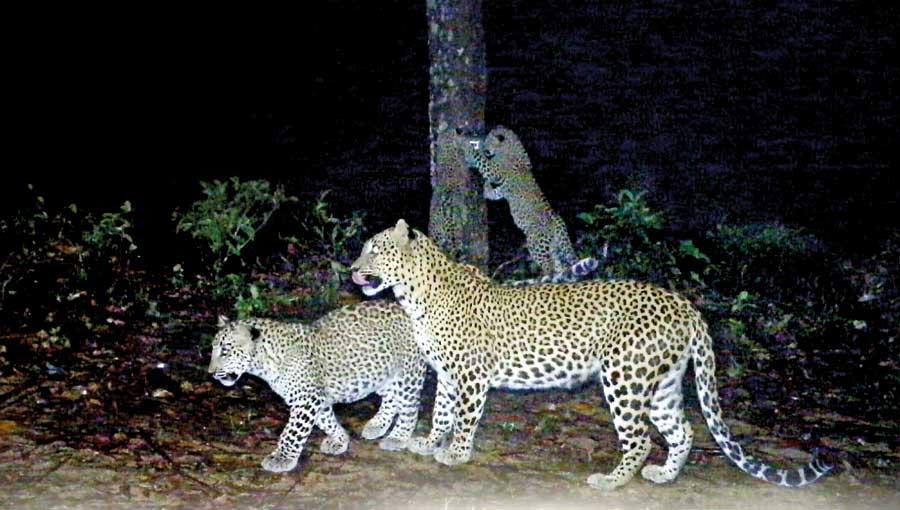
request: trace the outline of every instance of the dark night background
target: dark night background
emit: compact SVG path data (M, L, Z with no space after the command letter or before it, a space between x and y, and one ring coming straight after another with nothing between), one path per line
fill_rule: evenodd
M877 241L896 229L900 211L893 145L898 140L896 39L897 9L860 2L689 2L585 3L579 2L485 2L485 20L489 70L488 125L509 125L520 134L534 163L536 179L572 228L577 227L574 215L598 203L610 203L619 188L649 189L651 202L664 211L675 231L702 231L720 222L772 221L807 227L821 238L852 249ZM427 125L428 84L424 2L343 2L320 4L302 14L270 12L264 18L228 13L129 12L108 23L83 12L37 19L14 53L12 72L6 73L16 93L7 97L13 112L12 151L23 156L7 166L4 209L19 205L22 182L34 182L39 191L61 201L111 208L128 198L134 203L147 258L155 260L154 248L172 242L170 211L198 197L197 179L232 175L269 177L286 184L290 193L309 198L330 187L337 210L365 209L375 230L403 215L424 228L429 198ZM491 205L492 237L500 246L516 235L503 205Z
M376 398L341 408L337 414L355 437L349 457L319 456L317 435L297 471L278 477L258 468L288 416L277 397L257 380L226 391L205 373L217 313L236 313L235 299L257 295L243 287L226 299L219 296L203 244L175 231L172 213L202 198L200 180L267 178L307 205L324 191L336 218L364 210L365 238L403 218L424 231L429 212L429 90L426 0L311 2L296 10L256 9L35 7L6 15L3 72L7 157L0 180L0 225L28 225L37 194L46 198L45 210L65 212L70 202L96 215L131 200L136 251L91 265L79 237L30 245L26 228L0 245L0 368L0 500L39 501L47 484L62 498L75 486L113 501L183 503L277 507L288 501L312 507L346 496L351 484L371 507L400 493L444 497L448 486L506 494L561 491L597 505L601 497L583 479L619 455L599 391L491 392L474 463L451 470L410 454L385 455L374 442L357 440L363 419L375 414ZM487 126L503 125L517 132L530 156L537 181L576 239L588 229L575 215L614 202L620 189L646 190L649 205L666 218L657 247L692 239L710 257L708 279L684 289L703 312L715 334L721 396L740 436L782 463L801 461L814 446L840 452L845 473L803 492L763 489L726 462L710 439L699 434L682 479L665 489L634 481L622 494L638 507L735 507L693 500L700 486L730 501L734 487L757 506L759 494L782 501L807 501L882 502L897 501L900 284L900 188L897 170L900 6L861 1L484 1L488 73ZM295 299L268 315L306 320L359 297L359 291L330 273L327 257L302 253L280 236L300 235L299 205L290 204L261 231L260 238L227 267L251 283ZM503 202L488 204L492 269L521 252L523 240ZM788 234L781 252L739 253L754 240L734 233L716 237L717 225L768 226ZM691 382L685 395L693 418L699 420ZM431 396L425 396L419 427L430 417Z

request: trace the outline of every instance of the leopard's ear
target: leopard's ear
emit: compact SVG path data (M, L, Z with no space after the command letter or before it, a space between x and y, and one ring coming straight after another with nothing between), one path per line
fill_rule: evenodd
M217 327L221 328L227 326L230 322L230 320L224 315L220 315L219 314L218 319Z
M259 331L253 327L243 323L238 323L238 324L235 330L235 339L236 345L243 346L251 344L259 335ZM256 334L254 336L254 330Z
M401 219L400 218L392 231L391 236L394 241L402 252L406 253L411 249L413 241L417 238L415 232L411 230L405 220Z
M409 227L405 220L401 218L397 222L394 228L394 232L396 236L400 237L404 237L408 236Z
M497 125L490 133L489 136L493 136L498 142L503 143L507 140L506 133L510 133L510 130L501 125Z

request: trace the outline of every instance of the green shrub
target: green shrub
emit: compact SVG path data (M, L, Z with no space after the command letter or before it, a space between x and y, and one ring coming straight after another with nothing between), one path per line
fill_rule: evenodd
M254 279L248 273L248 263L245 259L247 250L272 217L284 204L296 201L295 197L286 195L282 186L273 187L265 180L240 181L237 176L225 181L200 182L205 198L197 201L184 213L177 211L173 213L173 219L176 223L176 232L189 234L206 248L209 271L200 271L200 286L210 288L214 298L233 301L240 318L267 311L274 305L289 302L291 298L266 284L264 280ZM179 265L174 272L173 278L182 281L184 269Z
M326 199L331 190L326 190L296 216L294 222L298 227L298 235L280 237L290 244L290 249L296 258L297 272L320 293L317 298L325 305L337 303L339 287L349 278L349 265L361 249L362 236L365 232L364 214L354 210L349 217L343 218L336 217L330 210L330 206Z
M297 288L314 289L312 293L304 294L302 304L304 312L312 314L322 313L332 308L339 303L341 289L350 276L350 264L359 252L362 245L362 236L365 232L364 214L354 210L349 217L342 218L333 214L327 198L330 191L326 190L294 215L294 220L291 224L297 226L297 235L281 236L282 240L288 243L287 255L282 257L283 265L291 269L293 282Z
M109 253L113 256L118 253L124 253L133 251L137 249L130 232L133 226L129 218L132 209L130 201L125 201L118 212L109 212L103 213L99 221L93 224L91 229L83 233L82 240L89 249L97 253Z
M577 217L588 226L579 241L584 255L597 257L606 254L605 269L607 276L614 278L630 278L653 281L671 287L681 288L703 284L702 275L710 259L689 239L676 244L663 237L664 220L661 213L651 209L645 198L646 191L636 192L624 189L618 193L616 206L596 205L593 211L580 213Z
M271 184L264 180L241 181L237 176L225 181L200 182L205 198L195 202L186 213L175 211L172 218L176 221L176 232L180 233L184 232L205 243L211 257L213 273L218 275L225 269L228 262L233 259L239 261L242 268L247 263L242 257L247 246L255 240L260 230L267 224L274 213L285 203L296 201L296 197L287 196L281 186L272 189Z
M751 224L738 226L721 225L708 234L720 263L714 266L711 271L718 280L722 290L750 288L757 291L783 287L794 287L797 275L807 275L810 271L822 267L817 262L821 255L821 243L813 236L800 229L792 228L776 224Z
M49 208L42 196L34 194L34 202L11 217L0 220L0 279L0 312L7 312L11 321L40 321L31 325L42 327L42 343L69 346L69 337L77 337L80 330L92 330L101 327L90 319L109 303L126 309L131 306L136 298L134 279L123 276L133 262L137 248L132 237L131 204L125 201L118 212L103 213L99 219L89 211L82 211L75 203L61 208ZM34 193L33 187L28 185L29 192Z

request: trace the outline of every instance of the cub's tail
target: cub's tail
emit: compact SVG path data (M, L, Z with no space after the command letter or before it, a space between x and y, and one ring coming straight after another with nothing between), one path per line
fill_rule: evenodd
M541 284L552 283L573 283L583 280L596 270L599 266L599 260L588 256L573 263L570 267L559 273L531 279L518 280L501 282L501 285L508 287L522 287Z

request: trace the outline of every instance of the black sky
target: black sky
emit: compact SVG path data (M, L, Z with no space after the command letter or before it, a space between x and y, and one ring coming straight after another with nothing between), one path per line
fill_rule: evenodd
M669 210L677 228L698 229L717 221L781 221L807 224L820 231L836 225L848 232L867 227L881 233L897 225L897 189L888 172L896 165L898 67L889 56L897 52L898 9L861 2L664 2L588 3L504 1L485 6L489 72L488 123L513 126L525 140L544 190L568 220L595 203L609 203L620 187L647 187L660 207ZM9 161L5 166L3 212L20 206L24 182L35 182L47 196L110 208L127 198L163 229L171 209L197 195L197 179L234 175L270 177L286 182L294 193L312 197L326 187L339 188L332 196L339 207L370 209L376 218L427 214L427 53L425 3L357 1L306 3L298 10L230 8L202 9L39 7L10 16L5 71ZM380 211L398 189L413 203L398 210Z

